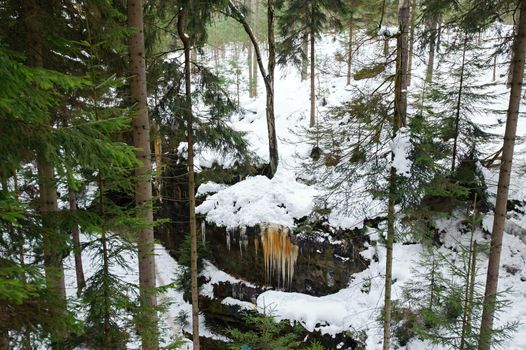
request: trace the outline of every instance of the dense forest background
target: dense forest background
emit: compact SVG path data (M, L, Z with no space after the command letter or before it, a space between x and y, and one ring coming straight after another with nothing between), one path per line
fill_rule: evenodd
M74 0L0 0L0 329L0 349L494 349L522 349L526 347L526 160L523 83L526 48L526 0Z

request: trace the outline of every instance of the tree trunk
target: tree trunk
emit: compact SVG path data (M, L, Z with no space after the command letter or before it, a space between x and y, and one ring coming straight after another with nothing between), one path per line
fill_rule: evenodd
M101 234L103 279L103 305L101 305L103 312L103 348L108 349L112 348L111 340L110 319L111 307L109 297L110 291L108 287L109 279L109 258L107 234L103 229ZM99 189L99 203L101 219L104 221L105 217L104 200L104 181L100 174L98 179Z
M410 25L409 44L408 70L408 86L410 86L411 85L412 73L413 55L414 51L415 33L416 15L417 5L416 0L412 0L411 5Z
M252 60L252 67L251 65L252 73L252 95L253 97L257 97L258 93L257 89L258 85L257 63L253 58ZM253 12L253 16L252 18L254 31L257 35L259 19L259 1L257 0L253 0L254 2L252 6Z
M471 333L471 321L472 299L471 291L475 289L471 284L475 282L476 254L476 241L474 241L474 234L476 227L477 193L475 196L473 206L473 216L470 240L467 270L464 289L464 306L462 324L460 343L459 350L464 350L466 343L466 339Z
M396 62L395 95L393 130L393 136L395 136L399 129L406 125L407 103L407 84L408 54L409 4L409 0L400 0L398 18L400 34L397 39L397 58ZM388 350L390 346L391 300L392 270L393 247L395 232L395 213L396 191L397 174L395 168L391 165L389 184L388 209L388 224L386 244L386 267L385 288L384 311L384 334L383 349ZM394 159L394 154L392 154L392 162Z
M347 85L351 85L352 73L352 68L353 48L352 50L353 42L353 28L352 19L351 17L351 21L349 24L349 33L348 46L347 67Z
M54 214L58 213L57 190L54 174L54 168L51 160L47 158L43 152L37 152L37 168L39 180L39 189L40 199L39 208L42 216L44 265L48 288L57 299L59 310L65 314L67 311L65 287L63 261L63 248L65 245L65 240L58 228ZM29 66L37 68L44 68L43 53L44 38L40 24L41 10L35 0L24 0L22 4L24 15L24 21L27 32L27 62ZM53 339L52 348L57 349L61 347L61 343L65 339L66 335L63 330L56 330L53 335Z
M155 310L157 303L155 290L156 286L153 223L151 171L152 171L150 141L150 130L148 113L146 79L143 22L143 11L142 0L128 0L127 10L128 16L128 27L135 29L129 37L128 46L130 61L130 82L131 102L135 106L136 112L133 122L133 144L137 148L136 156L143 163L135 170L136 180L136 204L140 209L138 213L139 218L144 221L147 227L140 230L138 240L139 280L141 304L141 323L138 328L142 341L142 348L145 350L158 349L157 315Z
M275 58L274 19L274 4L273 0L267 1L267 22L269 55L267 68L268 73L263 64L262 57L259 45L252 29L246 19L241 12L232 1L229 1L229 7L232 13L233 18L242 24L254 47L254 52L257 63L265 84L266 96L266 117L269 142L270 176L271 177L275 174L279 161L277 139L275 126L274 107L274 73L276 61Z
M267 126L269 137L270 171L272 177L274 175L277 169L279 159L278 156L278 150L275 124L274 103L274 74L276 62L275 53L274 21L274 0L267 0L267 12L268 60L267 69L268 67L267 78L264 83L268 86L267 89L266 112Z
M497 53L495 53L494 56L493 62L493 66L492 81L496 81L497 62Z
M301 46L302 52L301 76L301 78L302 82L306 80L308 76L308 68L309 64L308 59L308 49L309 45L308 38L308 34L302 34L302 42Z
M187 26L187 14L188 0L183 2L182 7L179 12L177 25L179 38L183 44L185 61L184 62L185 90L185 106L184 113L186 114L188 153L187 159L188 171L188 189L189 211L189 218L191 249L190 270L191 268L191 289L192 311L192 324L193 350L200 350L199 327L199 308L198 301L199 293L198 289L197 250L197 233L195 211L195 193L194 166L193 143L193 119L192 110L191 87L190 55L191 45L189 36L186 32Z
M436 52L439 53L440 51L441 42L442 34L442 16L440 13L437 18L437 22L436 25L437 29L436 40Z
M465 60L467 41L467 36L465 35L464 39L462 56L460 76L460 81L459 85L457 102L455 120L454 142L453 147L452 156L451 171L451 175L454 172L456 163L457 151L457 146L459 134L460 112L462 97L464 81L464 76Z
M249 85L249 97L254 97L253 92L253 48L249 40L248 45L248 71L249 75L248 79Z
M427 65L425 82L428 84L432 82L433 78L434 67L435 53L435 47L437 39L437 19L433 17L430 21L429 26L430 33L429 52Z
M9 350L10 348L10 344L9 333L7 329L2 329L4 328L0 329L0 350Z
M314 127L316 120L316 107L315 84L315 35L312 30L310 33L310 102L311 106L310 111L310 121L309 126Z
M250 42L250 39L247 38L247 45L248 55L247 59L248 69L248 88L249 96L250 98L254 97L253 94L253 48ZM244 2L245 6L248 6L248 12L252 17L253 11L252 5L253 1L254 0L249 0Z
M507 211L507 204L514 148L524 74L524 67L526 51L526 0L520 0L520 14L517 33L514 39L512 51L513 66L509 104L508 110L499 177L491 242L482 317L479 344L479 350L490 350L497 290L503 234Z
M80 296L83 289L86 285L84 273L83 268L80 243L80 236L78 224L75 222L72 226L71 231L75 264L75 268L77 287L77 297L81 297ZM77 205L76 194L70 185L68 190L69 202L69 209L71 214L75 215L77 211Z

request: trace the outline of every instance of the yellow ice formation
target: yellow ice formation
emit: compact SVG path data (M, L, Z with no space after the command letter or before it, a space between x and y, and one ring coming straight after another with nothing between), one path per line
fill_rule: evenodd
M299 247L292 243L289 236L289 229L285 226L273 224L262 225L261 243L263 250L264 257L265 275L266 281L270 283L276 276L278 288L280 285L284 288L290 288L294 274L294 270L298 255ZM256 242L256 247L259 245Z

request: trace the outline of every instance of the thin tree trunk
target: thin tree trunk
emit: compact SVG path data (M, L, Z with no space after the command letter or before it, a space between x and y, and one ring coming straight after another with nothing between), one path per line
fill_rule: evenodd
M310 122L309 126L314 127L316 120L316 107L315 84L315 36L312 30L310 36L310 102L311 106L310 111Z
M470 287L468 295L468 308L469 306L467 323L468 327L467 331L470 333L472 332L471 325L472 315L474 296L475 287L476 269L476 261L478 249L477 241L475 240L472 247L472 257L470 269Z
M86 285L81 254L82 254L80 243L80 234L78 224L75 222L72 226L71 230L73 245L74 258L75 264L75 268L77 287L77 295L79 298L83 289ZM77 205L76 194L70 185L68 190L69 202L69 209L72 215L75 215L77 211Z
M247 59L248 71L248 87L249 97L254 97L253 94L253 48L250 42L250 39L247 38L247 45L248 55ZM248 6L248 10L249 14L253 15L253 10L252 6L253 0L248 0L244 2L245 6L249 5Z
M408 86L412 85L411 84L412 76L413 52L414 53L415 31L417 3L416 0L412 0L411 5L410 25L409 44L408 70Z
M277 169L279 159L278 156L278 150L275 124L274 103L274 74L276 62L274 27L274 0L267 0L267 25L268 49L267 78L264 80L267 87L266 112L267 126L269 137L270 170L271 176L274 176Z
M195 194L194 165L193 142L193 119L192 110L191 87L190 55L191 45L189 36L186 32L187 27L187 14L188 0L183 2L182 7L179 12L177 25L179 38L183 44L185 61L184 65L185 85L185 107L184 111L186 115L188 152L187 160L188 170L188 187L189 209L189 220L191 248L191 260L190 264L191 272L191 289L192 311L192 324L193 350L200 350L199 327L198 285L197 256L197 233L195 211Z
M252 95L253 97L257 97L258 93L258 88L257 90L258 84L257 63L253 58L252 61L252 80L253 78L252 85ZM254 0L254 3L252 7L253 9L253 19L252 17L254 31L257 35L259 19L259 2L258 0Z
M430 33L429 52L427 65L425 82L428 84L432 82L433 78L434 67L435 53L435 49L437 38L437 19L433 17L430 21L429 27L431 32Z
M347 68L347 85L351 85L352 73L352 69L353 49L352 50L353 42L353 26L352 19L351 17L351 21L349 24L349 32L348 47Z
M511 53L510 66L509 64L508 75L506 85L508 89L511 88L512 81L513 77L514 65L515 61L514 52L513 50ZM513 24L514 22L513 29L513 35L517 37L518 29L519 31L520 11L516 11L513 16Z
M308 38L308 34L302 34L302 42L301 47L302 51L302 55L301 76L301 80L302 82L306 80L308 76L308 68L309 64L308 57L308 49L309 45Z
M471 304L470 295L472 288L471 283L474 282L475 277L476 257L476 249L474 239L474 234L476 227L476 225L477 194L475 192L475 196L473 206L473 217L469 249L469 253L466 279L465 280L465 285L464 306L462 324L461 336L459 350L464 350L466 343L466 338L471 332Z
M397 133L400 128L406 126L407 102L408 37L409 15L409 0L400 0L398 18L400 33L397 39L397 59L396 64L394 117L393 124L393 136ZM386 267L385 288L384 311L384 330L383 349L388 350L390 346L391 300L392 272L393 247L395 232L395 211L397 174L395 168L391 166L390 172L388 206L388 224L386 244ZM392 160L394 160L394 154L392 154Z
M112 348L111 340L110 319L111 308L109 298L109 291L108 287L109 281L109 257L107 235L104 229L103 229L101 234L103 271L103 300L104 305L102 305L103 311L103 345L104 349L108 349ZM99 200L100 214L103 221L105 216L104 201L104 181L100 175L98 180L99 186Z
M498 186L488 265L487 277L480 333L479 350L486 350L490 349L499 273L503 234L507 211L507 204L514 148L524 74L524 67L526 51L526 0L520 0L520 15L517 33L514 39L512 52L513 66L509 104L505 131Z
M497 53L495 53L493 62L493 66L492 81L496 81L496 77L497 63Z
M262 57L259 45L252 29L246 19L241 12L232 1L229 1L229 7L232 13L233 18L242 24L254 47L254 52L259 69L265 83L266 97L266 117L269 142L270 174L271 178L275 174L279 161L277 139L275 126L274 107L274 73L276 61L275 56L274 21L274 0L267 1L267 8L268 52L269 53L267 69L268 73L263 64Z
M248 45L248 71L249 75L248 79L249 83L249 97L254 97L253 92L253 48L249 40Z
M460 81L459 85L457 102L455 120L455 128L453 149L452 154L451 173L453 173L455 169L456 164L457 150L457 146L459 134L460 112L462 97L464 81L465 58L466 52L467 40L467 36L465 35L464 39L462 56L460 76Z
M128 0L127 6L128 20L128 27L135 29L129 37L128 46L130 61L130 69L131 77L130 81L131 101L136 108L136 112L133 122L133 144L137 148L136 156L143 164L135 169L136 181L136 205L140 208L138 215L148 226L140 230L138 240L139 280L141 304L141 323L138 328L141 336L143 350L158 349L158 337L156 308L157 304L155 288L156 288L153 222L151 171L150 127L149 123L147 99L143 21L143 7L142 0Z
M437 28L436 41L436 52L439 53L440 51L441 41L443 28L442 27L442 16L440 13L437 18L437 22L436 26Z

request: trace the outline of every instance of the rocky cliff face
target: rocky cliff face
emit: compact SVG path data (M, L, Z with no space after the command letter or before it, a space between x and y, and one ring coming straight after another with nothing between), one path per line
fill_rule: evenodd
M210 226L206 230L206 238L211 255L210 259L214 262L217 267L234 276L248 281L260 286L269 286L277 289L305 293L317 296L333 293L346 286L353 274L366 268L368 262L359 255L363 247L363 240L362 236L352 231L340 232L337 240L330 236L325 236L318 234L304 235L298 235L286 227L272 224L262 224L255 227L241 227L233 230Z

